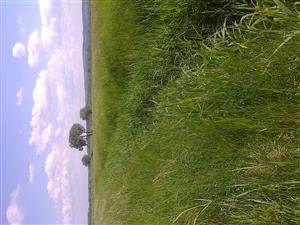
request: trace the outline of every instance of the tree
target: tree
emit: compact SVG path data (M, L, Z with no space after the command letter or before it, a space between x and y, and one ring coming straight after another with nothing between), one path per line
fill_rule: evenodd
M77 149L81 151L83 150L83 146L85 146L87 145L85 137L87 136L85 129L81 124L76 123L74 124L73 124L70 130L69 135L69 143L71 148L73 148Z
M83 108L80 110L80 117L83 121L84 120L88 119L88 117L92 112L91 107L89 106L87 106Z
M85 166L89 166L90 164L90 157L88 155L84 155L81 161L83 162L81 163Z

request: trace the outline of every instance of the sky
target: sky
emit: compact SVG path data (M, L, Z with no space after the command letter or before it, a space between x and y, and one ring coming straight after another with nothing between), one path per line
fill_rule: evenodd
M82 49L82 6L81 1L67 0L56 1L52 0L38 0L34 1L22 0L0 0L1 30L1 169L1 224L87 224L88 202L87 168L82 166L81 159L86 152L79 152L69 147L68 140L68 132L74 122L85 123L79 117L79 109L85 105L84 92Z

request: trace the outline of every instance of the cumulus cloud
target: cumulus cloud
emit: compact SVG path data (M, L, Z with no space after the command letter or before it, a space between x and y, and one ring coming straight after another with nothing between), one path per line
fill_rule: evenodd
M69 101L68 100L67 96L68 94L65 85L63 85L57 84L56 89L57 99L58 113L57 120L58 124L67 124L68 117L69 111L68 113L68 108L64 107L65 102Z
M28 178L30 183L33 184L34 180L34 166L32 162L29 164L29 177Z
M7 209L6 213L6 217L8 221L11 225L17 225L22 224L22 223L24 219L24 212L20 209L19 205L18 200L20 193L20 186L18 185L16 189L11 193L10 200L10 204Z
M41 149L45 148L45 145L48 144L53 132L53 126L52 124L48 124L43 130L41 134L41 139L43 143L41 144L43 144L43 148Z
M53 200L57 209L60 210L63 217L63 224L70 224L72 221L72 214L71 216L72 208L72 204L70 184L70 178L68 149L59 147L60 146L54 144L50 153L47 157L45 164L45 171L48 177L47 191L49 195Z
M51 0L39 0L39 4L40 10L41 20L42 24L45 23L47 23L48 18L51 16L52 5Z
M33 99L34 105L32 109L32 118L30 124L32 129L31 134L29 141L29 144L34 144L37 148L37 155L44 151L46 147L49 142L51 137L55 130L51 124L50 126L50 117L56 115L54 114L50 115L50 111L55 109L55 107L58 107L57 114L60 115L61 120L60 123L65 123L67 112L70 110L66 106L66 96L68 95L67 90L71 90L70 85L67 85L65 68L67 63L64 55L64 50L60 49L56 49L53 53L50 58L46 69L40 72L36 81L35 87L33 91Z
M38 124L38 129L32 131L32 135L29 141L29 144L35 144L37 148L36 155L38 155L43 151L44 151L46 147L50 141L51 137L53 133L53 126L52 124L48 124L45 128L41 130L40 127L41 129L42 124ZM43 123L42 121L41 123Z
M16 104L19 105L23 104L22 103L23 92L23 88L20 88L17 92L16 94L17 100Z
M39 0L40 13L41 19L41 40L44 50L48 51L50 47L54 44L55 41L58 36L57 23L57 19L53 9L53 3L49 0Z
M25 48L23 44L19 42L16 42L14 46L13 45L12 54L15 57L22 57L24 56L26 52Z
M82 179L81 173L77 171L78 166L81 169L80 154L75 163L69 149L67 136L69 129L73 123L79 119L79 115L73 113L78 111L84 104L83 70L82 65L82 36L81 19L78 15L82 9L80 4L73 5L70 1L63 1L60 3L54 3L50 0L39 0L41 23L40 32L34 32L36 39L39 37L40 49L40 55L44 49L50 57L45 69L39 73L33 93L33 97L34 105L32 111L32 118L30 124L32 129L29 143L34 144L38 155L41 152L47 152L47 156L45 162L45 173L48 178L47 189L49 197L53 200L54 204L62 218L59 223L69 224L78 222L79 214L84 221L86 215L81 215L85 204L72 202L73 197L78 202L78 193L82 193L82 188L87 186L85 183L81 183L71 189L71 182L76 178ZM28 46L28 54L31 53ZM73 171L76 164L76 172Z
M41 29L42 38L42 42L44 49L45 50L47 51L53 45L55 41L58 36L58 33L56 29L57 25L57 20L56 18L52 18L48 21L50 22L46 25L43 25Z
M33 97L34 105L32 111L32 118L30 124L32 129L30 138L29 140L29 144L34 144L37 148L37 155L41 153L46 147L49 142L53 132L53 125L48 121L49 113L50 96L48 88L48 72L45 70L40 72L35 87L33 91Z
M36 30L32 32L29 37L28 42L27 48L28 52L28 63L31 67L35 67L38 64L40 56L41 44L39 32Z
M70 62L68 62L66 57L67 51L62 48L59 48L54 51L49 60L47 65L47 69L50 75L49 76L51 82L57 84L66 85L65 83L67 74L66 69L67 68L68 68Z
M62 132L62 128L60 127L58 128L57 128L54 134L55 138L56 137L60 136Z
M57 90L58 105L62 105L64 102L65 97L66 99L67 93L67 92L64 86L60 84L57 84L57 88L56 92Z

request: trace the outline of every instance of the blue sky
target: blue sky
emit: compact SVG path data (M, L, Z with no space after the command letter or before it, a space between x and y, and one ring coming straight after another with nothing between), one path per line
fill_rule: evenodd
M1 1L1 142L1 224L87 224L88 199L87 186L87 169L81 165L81 159L84 153L70 149L68 143L68 131L74 122L82 122L79 117L79 110L84 104L83 65L82 60L82 16L81 1L52 1L48 0L30 1Z

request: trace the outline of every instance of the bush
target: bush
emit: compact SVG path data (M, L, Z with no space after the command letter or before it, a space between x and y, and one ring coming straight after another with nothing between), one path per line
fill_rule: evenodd
M89 166L90 162L90 158L89 155L84 155L81 161L83 162L81 163L85 166Z
M83 121L84 120L88 119L88 117L92 112L91 107L89 106L87 106L83 108L80 110L80 117Z

